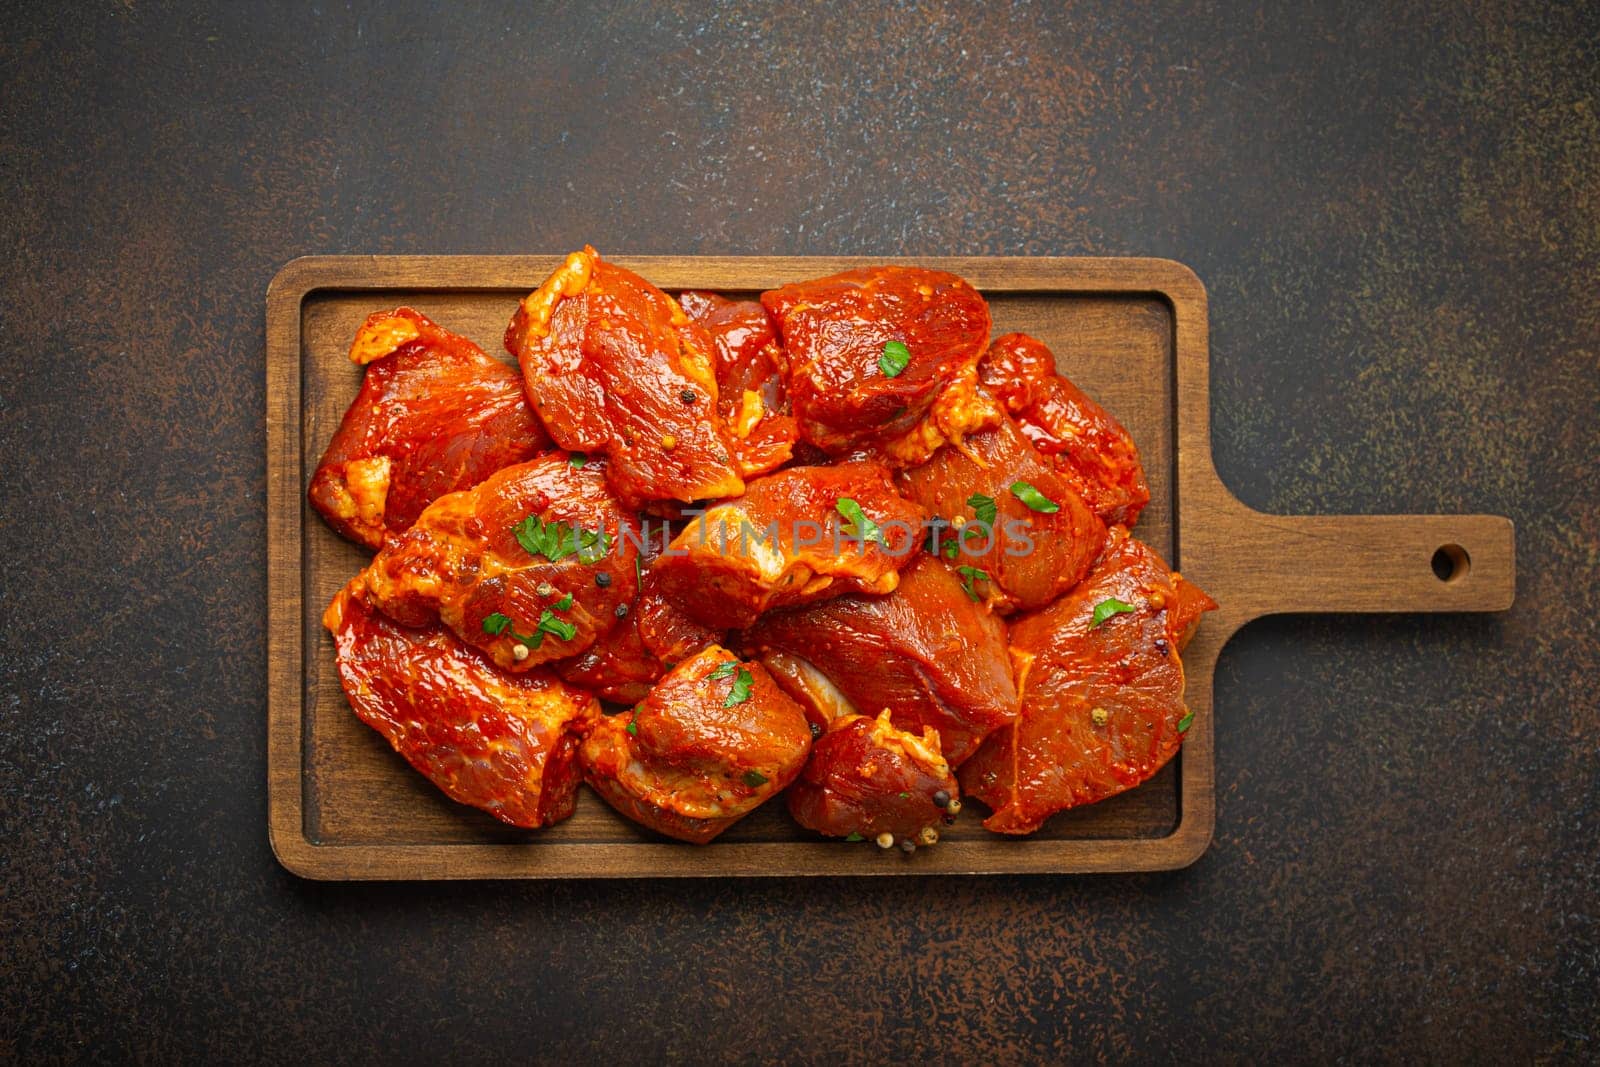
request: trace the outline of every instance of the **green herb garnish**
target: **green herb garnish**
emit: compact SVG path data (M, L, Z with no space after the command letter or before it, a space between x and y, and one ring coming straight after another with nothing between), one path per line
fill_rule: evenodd
M912 793L903 791L898 794L899 798L904 799L909 799Z
M867 516L857 501L848 497L841 497L836 504L836 511L851 524L845 530L846 534L864 543L874 542L888 548L881 527Z
M724 708L730 708L745 702L750 698L753 682L753 675L747 670L741 667L738 670L729 694L724 702Z
M748 770L743 776L743 780L745 784L752 788L757 788L768 783L769 779L758 771L754 770Z
M554 609L560 611L569 611L573 605L574 598L572 594L568 593L553 605Z
M1092 628L1097 627L1116 614L1135 612L1135 607L1116 598L1109 598L1094 606L1092 621Z
M1034 511L1045 513L1054 513L1060 510L1059 505L1042 494L1031 484L1023 480L1019 480L1010 485L1011 492L1020 500Z
M565 642L571 640L576 636L577 628L573 623L556 617L547 608L542 614L536 628L541 640L543 634L550 634Z
M570 466L576 469L580 469L584 467L587 462L587 457L585 453L578 452L572 454L569 460Z
M563 641L570 640L576 636L577 628L574 624L558 618L547 609L542 614L531 635L519 634L514 628L513 619L501 613L490 613L481 624L484 632L493 636L507 635L515 642L522 644L531 650L541 646L546 634L552 635Z
M923 547L925 551L931 555L943 554L947 559L955 559L959 552L958 536L953 527L943 519L936 516L930 522L926 531ZM952 535L947 539L941 541L940 532L949 529Z
M860 842L866 839L858 832L852 832L844 838L844 841L849 842Z
M880 369L884 375L891 378L899 376L909 364L910 354L908 347L901 341L887 341L878 362Z
M553 562L578 553L587 562L603 557L609 546L609 539L603 530L585 530L560 521L544 522L536 515L530 515L513 527L513 533L519 544L531 555L541 555Z
M994 499L984 494L975 493L967 499L967 505L972 508L980 521L992 528L996 523L998 515L997 505Z
M964 576L962 587L964 593L973 601L979 601L981 598L975 587L975 582L979 580L987 582L993 581L985 570L967 565L963 565L956 568L959 573Z
M707 680L719 680L732 677L738 669L740 665L737 661L727 661L720 664L707 675Z
M1186 732L1192 724L1194 717L1194 711L1188 711L1179 721L1177 725L1177 732L1181 734Z

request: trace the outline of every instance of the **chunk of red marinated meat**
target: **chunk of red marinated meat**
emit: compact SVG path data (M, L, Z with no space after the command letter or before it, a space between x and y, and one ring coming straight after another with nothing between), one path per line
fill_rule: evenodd
M634 709L601 719L582 746L581 757L586 781L616 810L644 826L680 840L704 845L787 786L802 771L813 740L802 711L777 687L759 663L744 663L721 646L711 646L671 670Z
M783 354L787 392L803 438L835 457L865 450L897 465L921 462L939 445L984 423L988 409L973 404L976 364L988 339L991 316L978 291L956 275L914 267L882 266L862 268L765 292L760 299L776 321Z
M311 504L338 533L375 551L390 537L408 529L426 506L444 494L471 487L499 469L527 460L549 446L549 438L533 414L516 371L483 352L476 344L443 328L413 309L405 307L371 314L359 331L350 351L353 361L367 365L362 384L311 479L308 494Z
M538 289L521 302L504 340L522 368L527 393L553 439L565 449L606 456L610 488L631 508L658 501L689 502L735 495L743 490L729 430L719 412L712 343L704 328L688 319L677 302L633 272L603 261L591 247L571 255Z
M1132 526L1151 497L1140 455L1130 435L1117 420L1058 371L1054 355L1042 342L1021 333L1010 333L993 341L979 366L980 382L1003 403L1041 454L1051 458L1063 475L1073 480L1088 504L1106 524Z
M887 469L875 462L861 461L826 467L791 468L752 481L744 495L713 506L683 529L654 569L664 594L692 619L716 630L749 625L761 612L854 592L887 593L896 587L899 571L920 551L923 511L896 492Z
M953 524L930 533L930 548L956 568L973 598L989 600L1001 611L1039 608L1080 582L1105 544L1106 527L1085 503L1072 482L1060 476L1006 416L997 427L968 436L960 445L945 445L925 464L900 472L898 482L905 494L930 513Z
M1144 782L1164 766L1178 750L1192 719L1183 702L1184 678L1179 652L1203 613L1217 606L1205 593L1170 570L1152 549L1114 527L1106 552L1087 579L1068 596L1015 622L1010 633L1021 685L1021 713L1014 724L996 732L959 771L964 790L993 810L984 826L1008 834L1033 833L1055 812L1104 799Z
M447 495L428 507L410 530L382 550L360 577L374 606L402 624L420 626L439 620L465 642L485 652L501 667L517 672L584 652L617 621L616 609L635 597L635 520L608 491L602 462L575 468L566 454L552 453L530 462L502 470L472 489Z
M937 842L940 823L951 821L960 809L958 784L940 750L937 733L928 726L920 736L895 728L887 711L874 718L854 714L837 721L813 746L811 758L786 795L790 812L798 824L825 835L840 837L856 835L888 847L897 844L906 849Z
M719 391L719 412L730 429L739 471L746 479L781 467L791 459L799 430L791 414L780 371L782 356L770 315L757 300L733 301L714 293L687 290L678 297L688 317L705 328L712 340L716 356L715 370Z
M1003 625L997 617L967 596L958 578L941 562L924 555L903 571L897 588L888 596L846 596L796 609L768 613L740 636L740 645L786 679L785 689L809 706L814 720L840 713L875 714L887 707L897 728L919 732L926 726L936 729L945 759L959 767L991 733L1016 719L1018 699Z
M511 825L528 828L548 826L571 815L580 776L577 754L582 735L599 716L599 704L592 696L541 671L510 675L436 623L420 628L401 627L370 607L358 579L339 593L322 619L334 639L338 674L356 716L383 736L402 757L455 801L477 807Z

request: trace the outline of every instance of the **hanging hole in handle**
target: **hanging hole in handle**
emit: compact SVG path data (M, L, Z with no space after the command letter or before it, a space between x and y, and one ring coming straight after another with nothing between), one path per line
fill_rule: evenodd
M1443 545L1436 550L1432 557L1431 563L1432 571L1441 582L1450 583L1460 580L1471 570L1471 558L1462 546L1453 543Z

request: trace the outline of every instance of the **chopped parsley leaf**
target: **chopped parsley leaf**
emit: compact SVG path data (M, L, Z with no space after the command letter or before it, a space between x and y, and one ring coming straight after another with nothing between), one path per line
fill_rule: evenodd
M542 614L536 628L541 640L543 634L550 634L565 642L571 640L577 635L577 627L572 623L557 617L547 609Z
M843 531L849 536L859 540L863 543L872 542L888 547L880 526L867 516L857 501L848 497L840 497L836 504L837 512L851 524Z
M1018 480L1010 486L1012 494L1033 510L1042 513L1055 513L1060 510L1060 506L1042 494L1031 484L1023 480Z
M1135 612L1135 607L1116 598L1109 598L1097 604L1093 610L1092 627L1098 627L1114 615L1124 613Z
M884 375L891 378L899 376L909 364L910 354L908 347L902 341L887 341L884 346L883 351L879 358L878 365Z
M964 578L962 585L963 592L973 601L979 601L981 598L975 587L976 581L992 582L991 577L984 569L963 565L955 568Z
M729 694L724 702L724 708L730 708L746 702L750 697L753 684L753 675L747 670L741 667L738 670Z
M514 527L512 531L520 546L531 555L543 556L554 563L574 554L580 554L584 561L591 562L604 556L609 546L609 539L603 530L580 529L559 521L544 522L537 515L530 515Z

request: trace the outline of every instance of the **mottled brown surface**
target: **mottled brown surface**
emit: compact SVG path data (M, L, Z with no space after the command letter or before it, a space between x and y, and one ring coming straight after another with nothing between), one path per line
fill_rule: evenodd
M763 13L707 4L539 15L508 5L428 22L397 4L366 18L328 7L188 13L130 1L10 11L0 50L0 493L1 925L0 1054L366 1061L447 1051L459 1058L861 1059L872 1048L1006 1062L1044 1057L1595 1058L1600 936L1597 728L1600 400L1600 15L1594 5L1299 5L1134 11L1124 4ZM1217 460L1247 503L1283 511L1497 511L1518 521L1520 602L1506 617L1270 620L1241 633L1218 668L1218 841L1192 870L1142 878L324 887L300 883L274 865L264 833L262 291L279 263L304 251L555 251L587 241L614 252L1152 254L1187 261L1210 285Z

